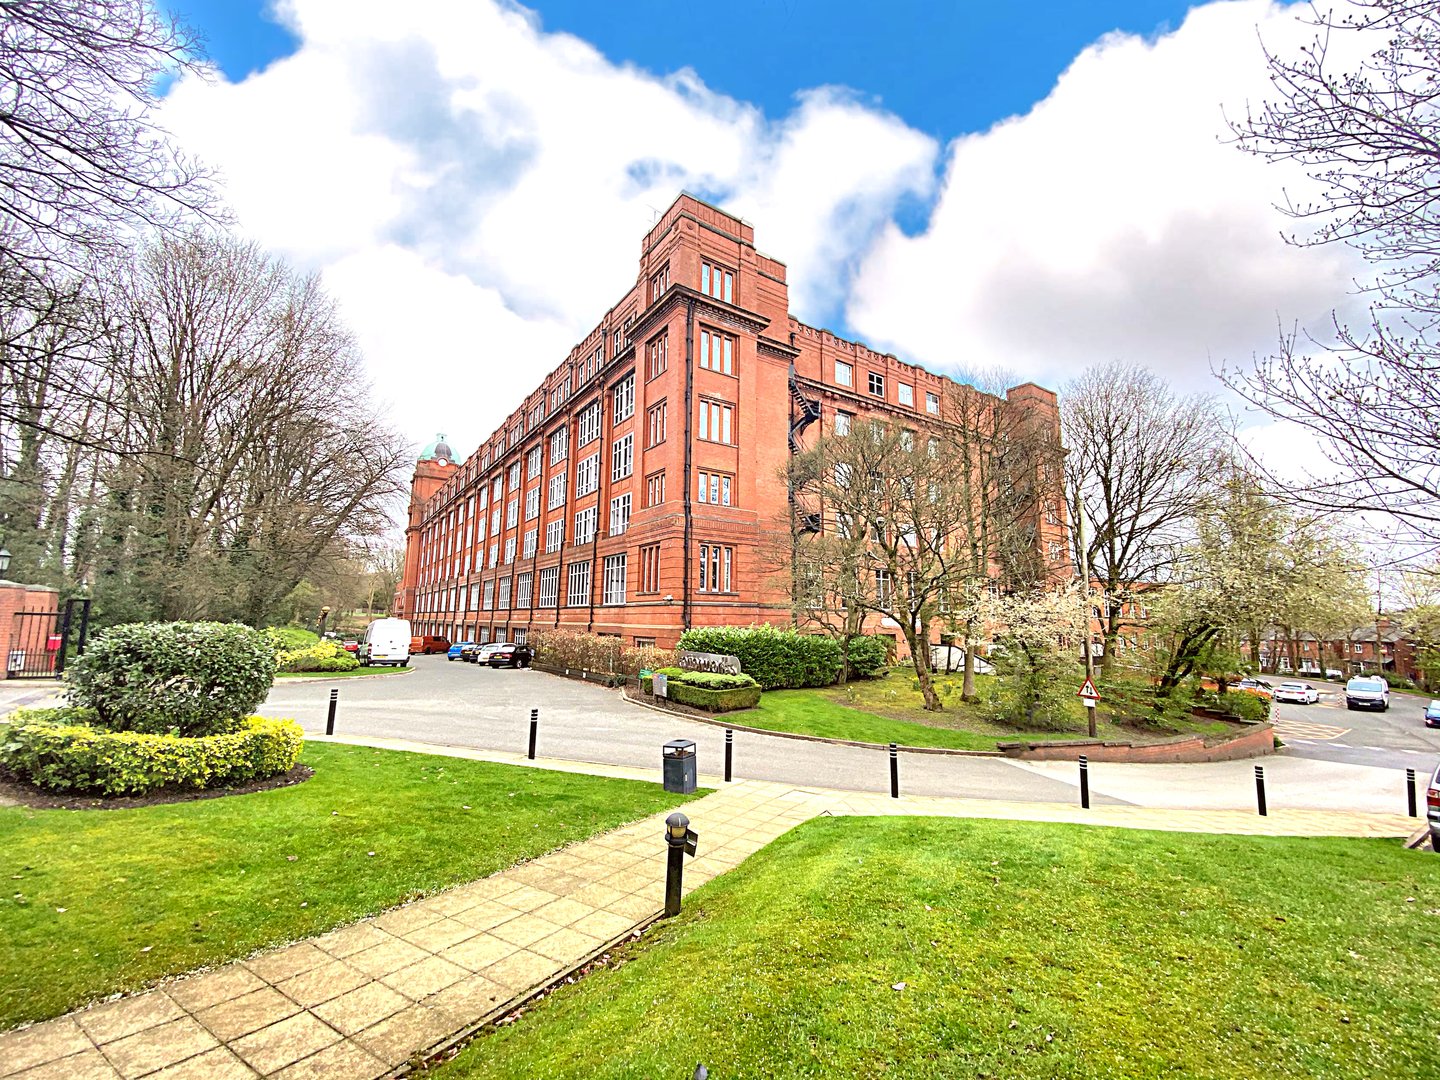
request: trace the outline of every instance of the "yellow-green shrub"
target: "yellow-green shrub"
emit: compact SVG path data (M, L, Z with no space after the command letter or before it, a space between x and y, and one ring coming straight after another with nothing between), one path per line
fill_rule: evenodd
M164 788L200 789L241 784L287 772L294 766L303 744L303 729L293 721L252 716L243 719L237 732L195 737L109 731L92 725L96 714L85 708L22 710L0 725L0 763L23 779L47 790L108 795L141 795Z
M277 651L278 670L286 672L325 672L354 670L360 666L359 660L343 648L342 644L331 639L325 639L301 648Z

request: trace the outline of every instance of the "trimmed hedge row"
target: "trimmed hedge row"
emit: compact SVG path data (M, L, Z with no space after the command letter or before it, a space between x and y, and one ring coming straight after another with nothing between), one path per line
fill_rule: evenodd
M678 703L713 712L724 712L753 707L759 703L763 689L753 680L744 675L734 676L714 673L684 672L677 669L660 669L667 677L667 698ZM640 679L642 692L653 695L653 678L648 676ZM712 680L726 680L728 685L716 686Z
M109 731L96 726L98 718L92 710L75 707L39 710L21 710L0 726L0 764L37 786L53 791L97 793L104 795L142 795L167 787L198 789L241 784L287 772L294 766L303 745L303 729L293 721L250 716L241 720L239 731L196 737Z
M890 655L892 642L890 638L877 635L864 635L851 638L848 644L848 660L851 671L857 676L863 678L873 678L879 676L889 666L891 659Z
M361 666L359 660L338 642L326 639L302 648L278 651L277 656L278 670L288 672L318 672L351 671Z
M682 650L716 653L736 656L740 660L742 671L750 675L765 689L811 687L828 685L835 682L844 663L840 645L833 638L809 634L765 624L749 627L713 627L688 629L681 635L679 646Z

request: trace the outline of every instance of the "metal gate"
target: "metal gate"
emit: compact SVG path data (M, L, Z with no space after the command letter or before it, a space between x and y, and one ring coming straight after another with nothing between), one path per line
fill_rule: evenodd
M59 612L16 612L5 674L7 678L57 678L62 676L68 657L83 653L87 637L90 602L88 598L69 599Z

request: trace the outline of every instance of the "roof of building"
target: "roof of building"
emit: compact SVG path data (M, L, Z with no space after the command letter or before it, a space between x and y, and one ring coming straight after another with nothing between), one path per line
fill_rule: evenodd
M454 461L454 453L446 441L446 436L442 433L437 433L436 439L425 447L419 455L419 460L423 461L428 460L443 459L447 461Z

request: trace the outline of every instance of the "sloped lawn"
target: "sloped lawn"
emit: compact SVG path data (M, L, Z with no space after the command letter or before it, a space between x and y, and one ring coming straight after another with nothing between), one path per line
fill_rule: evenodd
M497 870L684 801L652 784L333 744L310 744L300 760L315 770L313 778L297 786L252 794L127 810L66 811L0 808L0 872L6 885L0 898L0 1029L59 1014L98 996L146 985L159 977L244 956L255 949L310 935Z
M1387 841L1220 837L1039 824L925 819L819 819L802 826L687 898L684 913L621 951L622 962L559 991L509 1026L484 1035L439 1073L450 1078L688 1078L702 1061L713 1078L1126 1078L1416 1078L1440 1075L1435 1003L1440 1002L1440 858Z

